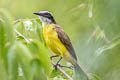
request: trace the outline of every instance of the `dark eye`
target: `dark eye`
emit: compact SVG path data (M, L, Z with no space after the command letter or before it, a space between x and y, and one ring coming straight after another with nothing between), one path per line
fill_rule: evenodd
M52 18L52 15L48 13L46 13L45 12L44 17L51 18Z
M45 16L50 16L50 14L49 13L45 13Z

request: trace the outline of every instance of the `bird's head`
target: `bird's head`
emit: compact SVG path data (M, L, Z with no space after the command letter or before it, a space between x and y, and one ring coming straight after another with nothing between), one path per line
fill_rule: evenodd
M34 12L33 14L38 15L38 16L42 22L42 24L56 24L56 23L53 16L51 12L47 11L42 11L38 12Z

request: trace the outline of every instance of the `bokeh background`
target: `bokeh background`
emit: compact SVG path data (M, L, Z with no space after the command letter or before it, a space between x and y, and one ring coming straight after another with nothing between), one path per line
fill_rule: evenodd
M120 78L120 1L118 0L0 0L0 8L6 8L13 16L15 20L23 18L28 19L36 18L38 17L32 14L34 12L38 12L42 10L48 10L52 12L56 20L57 24L59 24L65 31L70 37L74 47L75 47L76 53L78 57L79 63L83 66L86 71L97 74L101 79L102 80L119 80Z

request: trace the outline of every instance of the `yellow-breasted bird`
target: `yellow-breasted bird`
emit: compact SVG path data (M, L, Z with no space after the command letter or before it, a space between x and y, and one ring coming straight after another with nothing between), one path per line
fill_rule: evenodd
M71 63L74 67L76 74L80 74L80 75L76 77L80 78L77 80L87 80L88 78L87 74L83 71L77 62L77 58L73 47L71 42L68 36L60 26L56 24L56 22L51 12L47 11L42 11L38 12L35 12L34 14L39 16L40 19L42 23L43 31L44 38L47 45L54 54L56 56L51 56L54 57L60 57L60 60L56 63L56 67L62 58Z

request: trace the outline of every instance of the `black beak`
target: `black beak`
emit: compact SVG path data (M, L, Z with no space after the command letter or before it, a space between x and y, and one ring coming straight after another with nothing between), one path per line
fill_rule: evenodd
M39 12L34 12L33 14L37 15L41 15L41 13Z

